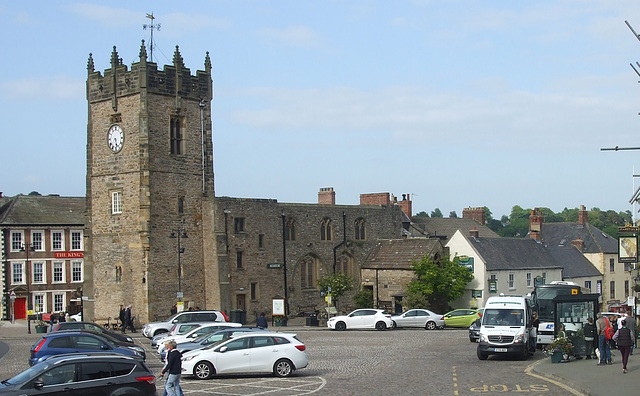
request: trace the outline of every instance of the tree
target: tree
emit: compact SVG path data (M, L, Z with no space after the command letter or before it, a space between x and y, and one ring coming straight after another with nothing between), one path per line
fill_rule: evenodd
M357 308L374 308L373 291L371 288L362 288L357 292L356 292L353 298L355 304Z
M451 211L449 215L449 218L458 218L456 211Z
M425 211L421 211L419 212L413 216L414 218L419 217L417 218L422 217L427 218L429 217L428 213L425 212Z
M330 293L334 302L334 306L342 295L346 292L352 289L354 283L353 279L349 277L342 273L337 273L325 276L317 281L317 285L318 289L326 294L327 294L330 287Z
M420 262L412 262L412 268L417 278L409 283L408 288L407 309L416 308L429 308L437 312L445 312L448 310L449 302L462 297L466 289L467 284L474 279L473 274L469 269L460 265L457 257L452 261L447 257L443 257L436 261L425 255ZM412 305L417 303L424 304L426 301L426 305Z
M435 208L434 211L431 212L431 217L434 218L443 218L443 215L440 209L439 208Z

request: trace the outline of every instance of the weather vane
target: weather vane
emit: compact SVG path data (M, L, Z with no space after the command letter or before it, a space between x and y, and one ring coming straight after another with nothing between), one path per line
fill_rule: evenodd
M153 62L153 50L154 46L153 37L153 33L154 29L159 31L161 26L159 23L157 24L154 23L155 18L152 11L151 15L148 12L145 16L151 20L151 23L147 24L143 24L143 30L149 29L150 31L150 46L149 44L150 52L150 62Z

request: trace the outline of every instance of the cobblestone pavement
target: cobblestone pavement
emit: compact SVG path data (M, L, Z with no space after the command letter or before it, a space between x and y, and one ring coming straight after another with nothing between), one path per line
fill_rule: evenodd
M466 329L429 331L422 330L356 331L338 332L316 327L292 326L285 328L271 328L297 334L306 345L310 363L308 367L298 371L291 377L282 379L267 375L261 376L228 376L202 381L184 376L181 381L186 395L303 395L307 394L328 395L354 394L381 395L467 395L509 393L543 393L547 395L567 395L567 389L560 384L547 381L543 377L528 376L525 371L544 356L539 352L530 360L524 361L508 358L492 358L487 361L478 361L475 352L476 344L469 343ZM18 335L7 331L6 327L0 327L0 339L10 345L9 351L0 362L0 378L5 379L27 368L29 349L39 338L38 334L25 335L20 328ZM156 374L160 372L162 365L156 352L151 349L149 340L136 332L133 339L147 350L147 363ZM158 394L162 393L163 381L158 381Z

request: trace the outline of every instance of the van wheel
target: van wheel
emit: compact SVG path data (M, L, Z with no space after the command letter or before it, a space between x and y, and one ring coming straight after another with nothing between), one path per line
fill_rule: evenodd
M478 348L477 351L477 356L479 360L487 360L488 356L489 355L480 351L480 348Z

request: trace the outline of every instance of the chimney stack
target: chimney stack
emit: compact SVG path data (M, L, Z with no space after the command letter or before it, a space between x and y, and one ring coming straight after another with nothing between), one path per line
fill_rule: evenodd
M588 213L584 205L581 205L578 214L578 224L581 225L585 225L588 221Z
M402 201L399 202L399 204L404 213L408 216L411 221L412 217L412 202L410 199L410 194L402 194Z
M529 234L530 238L540 242L541 239L541 226L544 220L544 218L540 209L541 208L534 208L531 212L529 218Z
M335 205L335 192L333 188L334 187L327 187L323 188L320 188L320 190L318 193L318 204L325 205Z
M477 221L482 225L485 225L485 214L484 207L469 207L467 208L463 208L463 219L473 219Z
M579 236L577 239L572 241L571 244L571 245L575 247L581 252L583 251L584 247L584 242Z
M470 237L477 238L475 239L479 238L479 231L474 225L473 227L470 231Z

